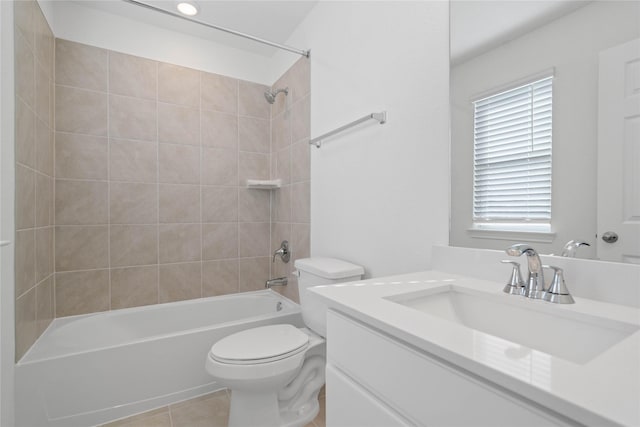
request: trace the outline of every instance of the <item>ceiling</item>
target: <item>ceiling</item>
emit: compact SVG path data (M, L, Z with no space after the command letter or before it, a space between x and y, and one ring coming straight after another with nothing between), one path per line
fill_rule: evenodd
M316 4L318 0L273 1L267 0L237 1L196 0L201 12L194 19L245 33L274 42L284 44L298 26ZM120 0L63 0L85 7L93 8L148 24L206 39L223 45L265 56L271 56L277 49L209 28ZM174 0L141 0L145 3L172 12L176 12Z
M544 24L557 19L591 2L589 1L563 0L541 0L535 1L523 0L483 1L451 0L451 35L450 44L452 64L457 64L498 46L510 40L518 37Z

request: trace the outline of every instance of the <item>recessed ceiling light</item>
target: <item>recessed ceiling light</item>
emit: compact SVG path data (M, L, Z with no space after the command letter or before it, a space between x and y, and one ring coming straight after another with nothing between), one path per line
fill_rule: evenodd
M199 11L199 8L197 4L193 1L180 1L176 3L176 7L180 13L181 13L188 16L192 16L196 15Z

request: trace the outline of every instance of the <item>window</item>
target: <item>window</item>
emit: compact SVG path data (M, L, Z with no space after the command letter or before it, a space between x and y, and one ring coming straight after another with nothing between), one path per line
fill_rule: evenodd
M474 168L473 213L474 228L534 231L549 231L551 216L551 160L552 138L552 75L542 79L474 101Z

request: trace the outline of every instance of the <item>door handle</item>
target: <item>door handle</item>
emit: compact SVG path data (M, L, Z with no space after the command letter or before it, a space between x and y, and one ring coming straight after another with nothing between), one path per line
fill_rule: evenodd
M602 236L602 240L607 243L613 243L617 242L619 238L617 234L615 232L609 231L607 232L605 232Z

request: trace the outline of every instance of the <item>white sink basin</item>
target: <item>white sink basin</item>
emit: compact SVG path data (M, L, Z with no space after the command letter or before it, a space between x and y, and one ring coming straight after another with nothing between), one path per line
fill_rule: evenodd
M387 299L402 305L448 321L510 341L514 343L580 364L586 363L638 330L638 326L570 311L551 303L509 295L491 294L450 285L428 290L386 297Z

